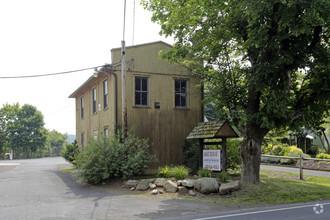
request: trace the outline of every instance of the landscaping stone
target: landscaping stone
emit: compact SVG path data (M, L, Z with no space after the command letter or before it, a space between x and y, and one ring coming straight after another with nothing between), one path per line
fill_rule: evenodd
M158 194L158 190L157 189L153 189L155 190L152 190L151 195L157 195Z
M193 188L194 186L194 184L195 180L189 179L185 180L183 180L182 183L182 185L189 188Z
M189 195L192 196L196 196L196 194L193 190L189 190Z
M125 182L124 185L125 188L129 189L133 187L136 187L137 183L138 185L138 180L129 180Z
M156 186L163 187L165 184L167 180L166 178L157 178L154 183Z
M210 178L204 177L206 178L201 178L195 181L194 184L194 188L198 191L204 194L214 193L218 192L219 188L219 184L217 180L214 178Z
M182 186L182 182L184 182L182 180L178 180L177 183L178 186Z
M150 190L151 188L152 190L156 188L156 185L152 183L149 183Z
M166 181L166 182L164 186L165 190L170 193L174 193L177 192L178 188L177 184L170 180Z
M234 180L236 181L232 181L228 183L223 183L219 188L219 193L222 195L224 195L240 189L240 181L238 180Z
M135 190L135 187L131 187L130 190L133 191Z
M149 188L149 183L151 183L156 180L152 179L142 179L138 184L136 187L136 190L143 191L148 190Z
M182 186L178 186L178 194L181 195L185 195L189 193L189 191L186 187Z

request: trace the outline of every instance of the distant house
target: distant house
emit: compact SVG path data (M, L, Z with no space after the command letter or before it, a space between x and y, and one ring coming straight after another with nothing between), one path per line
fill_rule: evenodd
M202 89L199 85L200 81L199 77L192 76L192 73L185 68L177 64L169 63L158 58L159 51L171 48L171 46L163 42L154 42L130 47L126 47L127 73L126 83L127 103L127 120L129 128L134 126L137 137L149 138L152 153L158 158L158 162L154 166L169 164L180 164L183 160L183 148L184 140L196 125L203 120L201 99L202 97ZM89 138L104 134L110 136L114 134L116 123L121 124L121 76L120 65L113 75L105 72L110 72L109 65L105 65L101 70L98 77L91 77L68 97L76 99L76 134L78 145L86 145ZM111 49L112 64L116 64L121 58L121 48Z

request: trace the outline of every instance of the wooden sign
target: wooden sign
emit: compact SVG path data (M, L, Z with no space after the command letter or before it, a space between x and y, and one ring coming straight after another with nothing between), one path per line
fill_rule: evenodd
M203 150L203 168L210 170L219 171L221 171L221 150Z

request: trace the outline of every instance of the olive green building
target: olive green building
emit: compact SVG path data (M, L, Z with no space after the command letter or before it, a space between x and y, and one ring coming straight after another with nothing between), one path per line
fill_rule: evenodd
M134 126L136 135L142 138L148 138L152 153L158 158L158 162L154 164L154 168L160 165L171 164L181 164L183 160L183 154L182 150L185 139L196 125L203 120L202 106L201 102L202 96L202 90L200 86L200 79L192 75L191 71L177 64L171 63L159 59L159 51L171 48L171 46L163 42L154 42L130 47L126 47L126 82L127 104L127 120L128 128ZM104 134L109 136L114 135L116 124L121 124L122 112L121 67L118 61L121 61L121 48L111 49L112 65L105 65L100 69L97 77L91 76L88 80L68 97L76 99L76 136L78 144L83 146L87 144L89 138Z

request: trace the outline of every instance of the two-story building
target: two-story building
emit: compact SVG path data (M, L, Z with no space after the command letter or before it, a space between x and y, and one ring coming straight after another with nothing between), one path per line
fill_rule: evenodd
M127 104L127 120L128 128L134 126L136 135L141 138L148 138L151 151L158 159L158 163L153 165L155 169L158 165L173 164L181 164L183 160L183 149L184 140L196 125L203 120L202 99L202 90L200 86L200 78L193 76L190 71L178 64L170 63L164 60L160 60L158 55L160 51L169 49L171 46L163 42L154 42L126 48L127 71L126 82ZM122 111L121 106L121 77L120 64L115 71L111 66L115 66L121 59L121 48L111 49L112 65L106 65L99 71L100 73L97 78L92 76L68 97L76 99L76 135L78 144L83 146L87 144L89 138L104 134L109 136L114 135L116 124L121 124Z

